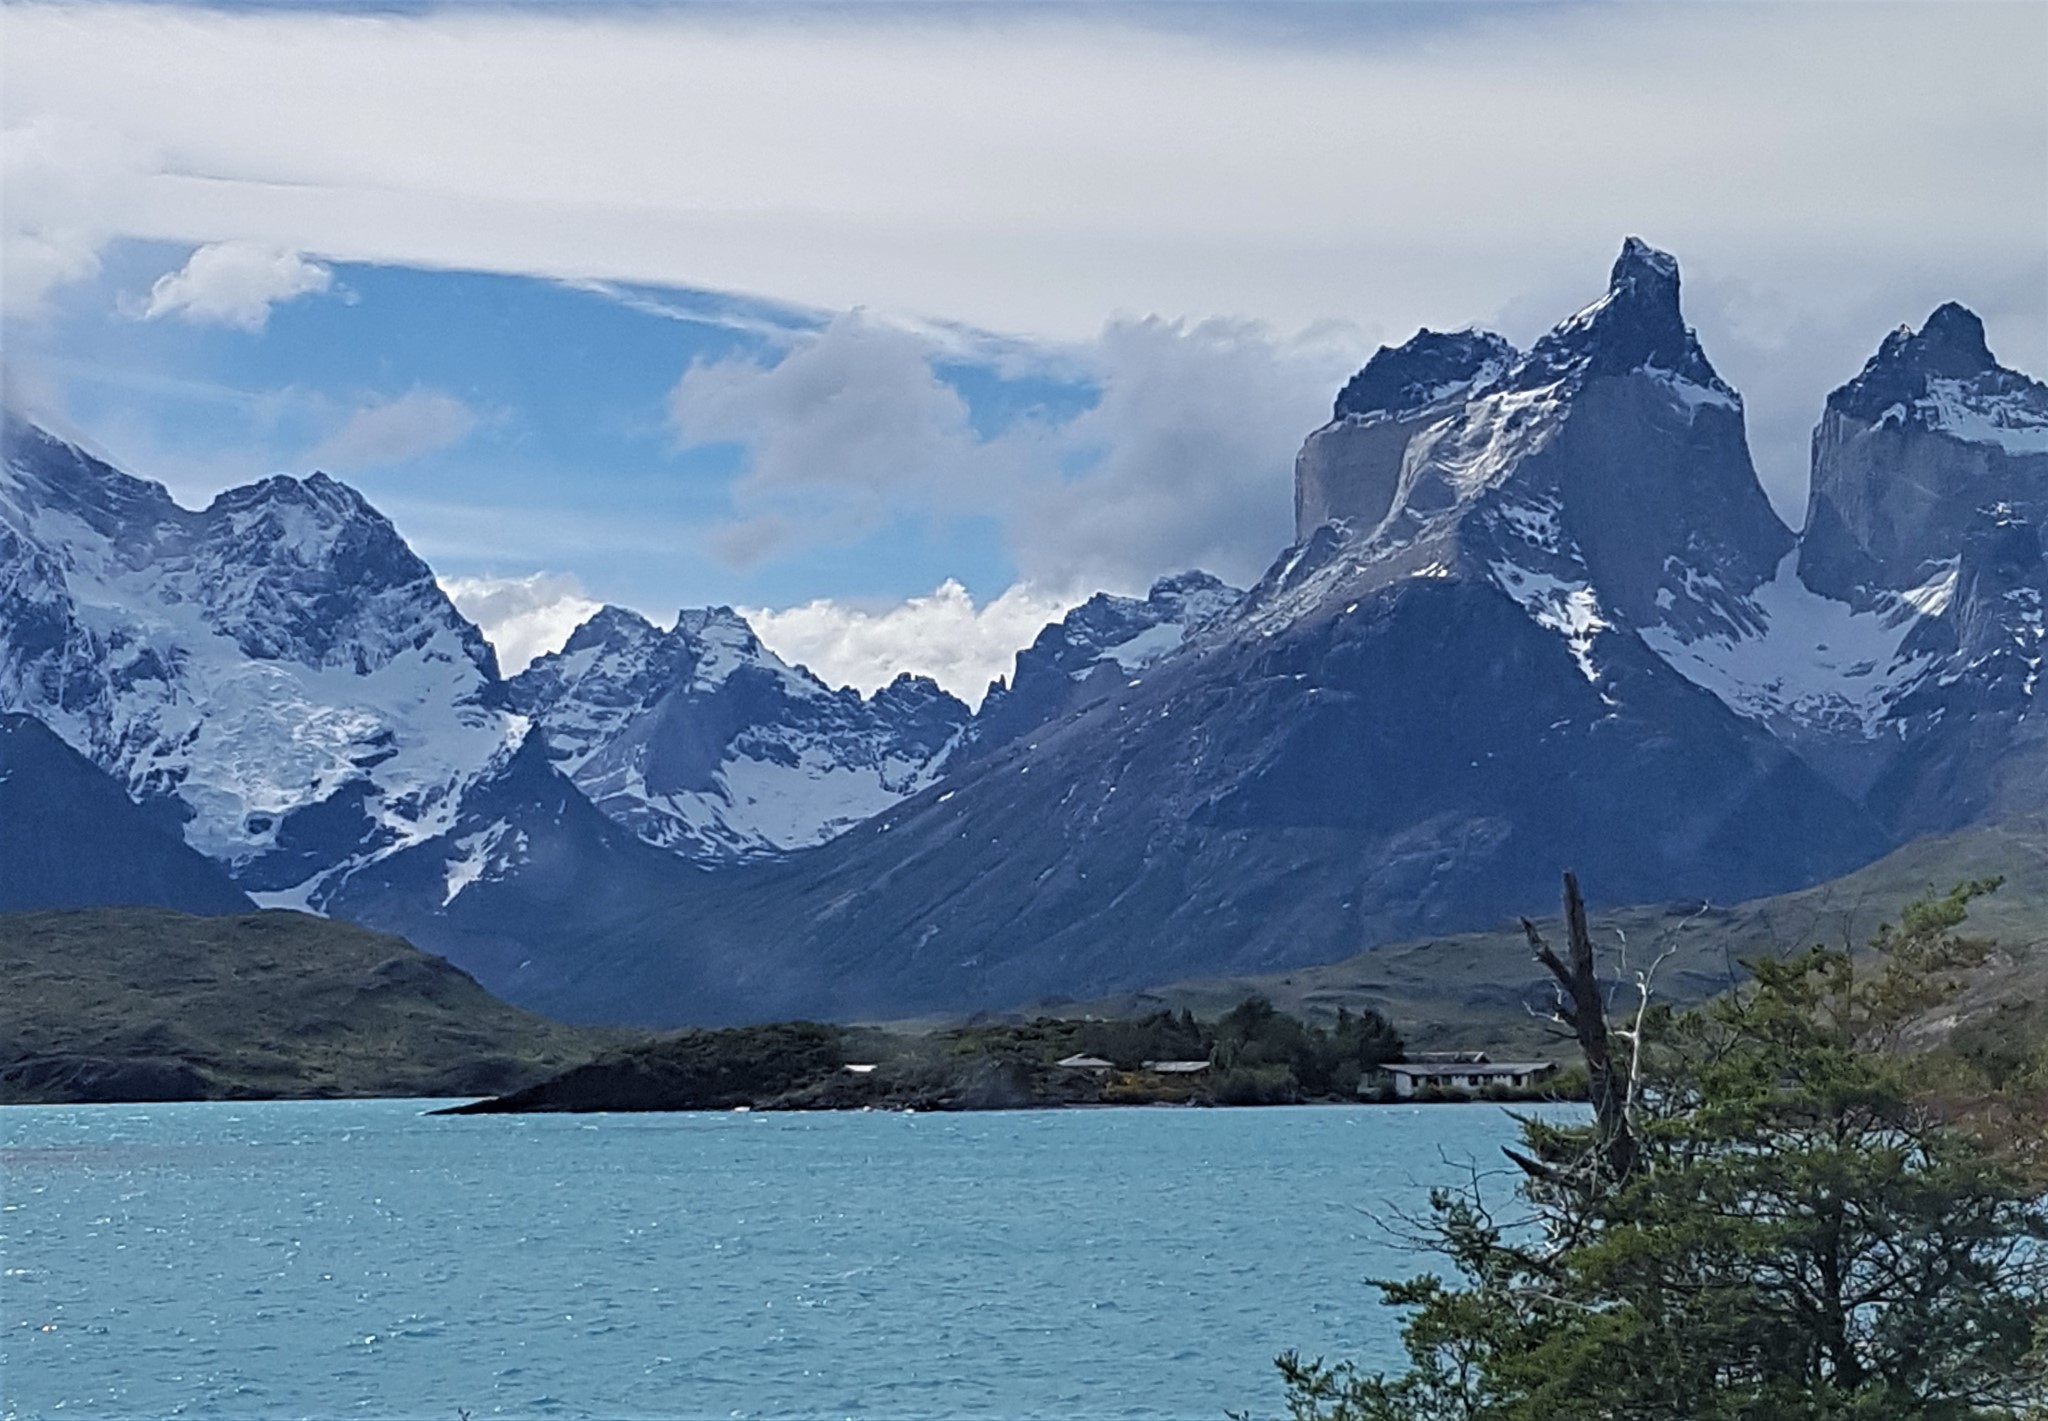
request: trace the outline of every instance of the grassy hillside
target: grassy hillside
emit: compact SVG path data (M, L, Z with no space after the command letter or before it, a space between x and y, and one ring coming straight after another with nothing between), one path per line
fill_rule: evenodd
M162 909L111 908L0 916L0 1101L70 1101L362 1095L487 1096L517 1091L605 1053L649 1040L646 1032L561 1026L496 1000L465 974L403 942L356 926L282 911L202 919ZM1671 950L1656 972L1661 998L1681 1004L1706 998L1734 981L1742 958L1819 941L1861 943L1911 898L1973 876L2004 875L2004 889L1973 906L1968 932L1998 940L2002 950L1927 1035L1937 1039L1955 1028L1999 1042L2048 1034L2048 818L1917 841L1856 873L1808 890L1729 907L1676 904L1597 912L1600 884L1589 883L1596 937L1632 970ZM1058 1006L1060 1016L1142 1016L1165 1008L1215 1018L1255 993L1305 1020L1328 1022L1340 1006L1382 1012L1414 1049L1484 1048L1502 1055L1569 1055L1542 1018L1548 988L1516 926L1495 931L1424 939L1372 949L1331 965L1262 976L1181 981L1144 993Z
M1862 944L1908 900L1967 878L2004 875L2001 891L1972 905L1967 933L1996 940L2001 949L1957 1004L1957 1018L1967 1021L2015 1004L2035 1003L2048 1016L2048 819L2032 819L1919 840L1850 875L1806 890L1731 906L1676 904L1598 911L1600 884L1585 882L1597 941L1614 949L1608 965L1645 966L1670 949L1655 978L1661 998L1680 1004L1702 1000L1735 981L1742 958L1819 942ZM1365 951L1334 964L1267 975L1180 981L1146 992L1061 1007L1061 1012L1126 1015L1166 1008L1213 1016L1253 993L1265 995L1283 1010L1312 1019L1328 1017L1340 1006L1382 1011L1415 1049L1481 1048L1511 1055L1542 1048L1563 1049L1540 1014L1549 997L1547 977L1533 961L1519 925L1505 924L1497 931L1413 940ZM1562 940L1561 925L1553 919L1539 924L1554 942ZM1946 1018L1931 1025L1938 1032L1955 1024Z
M41 1101L492 1094L519 1088L644 1034L561 1026L498 1001L461 971L396 939L349 924L283 911L200 918L159 908L97 908L0 916L0 1101Z

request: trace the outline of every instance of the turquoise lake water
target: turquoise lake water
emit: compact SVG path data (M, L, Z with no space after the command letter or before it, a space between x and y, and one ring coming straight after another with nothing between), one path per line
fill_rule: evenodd
M1428 1186L1499 1170L1513 1124L1497 1106L1106 1110L962 1115L762 1114L428 1118L432 1102L375 1101L0 1109L0 1390L5 1418L116 1417L785 1417L1220 1418L1227 1408L1276 1415L1281 1397L1270 1361L1282 1349L1391 1362L1397 1320L1379 1306L1370 1278L1427 1271L1431 1261L1398 1241L1398 1216L1424 1212Z

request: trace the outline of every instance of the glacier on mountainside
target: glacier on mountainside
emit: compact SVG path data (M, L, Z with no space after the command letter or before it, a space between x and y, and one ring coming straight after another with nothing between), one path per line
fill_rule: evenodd
M1786 553L1773 579L1750 594L1758 629L1690 637L1667 625L1640 628L1641 637L1675 669L1743 715L1768 723L1783 721L1824 732L1868 739L1877 736L1890 705L1928 669L1929 659L1906 648L1913 629L1926 617L1940 615L1953 588L1954 570L1878 608L1864 610L1809 590L1797 576L1798 551Z
M389 524L352 491L323 477L275 478L222 494L201 512L180 508L167 493L10 418L0 493L0 534L14 541L0 637L0 706L34 713L143 801L175 801L188 844L229 867L245 888L280 892L442 833L466 786L518 746L527 722L501 705L489 646L453 608Z

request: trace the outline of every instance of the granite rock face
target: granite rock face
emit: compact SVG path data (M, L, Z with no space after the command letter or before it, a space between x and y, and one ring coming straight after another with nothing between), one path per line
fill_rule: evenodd
M1337 395L1332 421L1308 436L1296 461L1295 516L1297 541L1307 537L1317 525L1338 519L1357 532L1369 532L1391 510L1400 480L1402 457L1413 434L1497 381L1517 356L1505 339L1487 332L1436 333L1425 329L1398 348L1382 347Z
M1862 606L1928 584L1951 569L1966 531L1981 509L1999 504L2037 523L2048 514L2048 387L1996 362L1975 314L1952 302L1935 310L1918 333L1904 327L1889 336L1857 377L1832 393L1814 435L1812 479L1800 565L1801 579L1814 591Z

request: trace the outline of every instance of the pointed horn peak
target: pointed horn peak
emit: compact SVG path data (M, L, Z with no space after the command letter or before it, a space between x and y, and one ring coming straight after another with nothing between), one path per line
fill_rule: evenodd
M1996 364L1987 342L1983 321L1973 312L1957 302L1946 302L1932 312L1919 333L1919 339L1928 346L1935 363L1972 372L1988 368Z
M1674 256L1634 236L1625 239L1620 253L1610 273L1610 289L1617 289L1627 283L1648 279L1675 285L1679 278L1678 262Z

